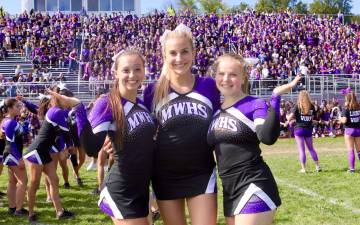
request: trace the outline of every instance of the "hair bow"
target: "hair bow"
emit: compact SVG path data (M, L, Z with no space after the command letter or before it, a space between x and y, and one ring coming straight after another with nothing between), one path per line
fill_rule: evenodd
M57 83L57 88L58 86L60 90L68 89L66 88L66 84L61 82L58 84Z
M45 98L48 99L52 98L51 97L50 95L45 95L41 93L40 92L38 98L41 100Z
M349 87L345 89L340 90L342 91L340 92L344 95L345 95L352 92L352 91L351 87Z

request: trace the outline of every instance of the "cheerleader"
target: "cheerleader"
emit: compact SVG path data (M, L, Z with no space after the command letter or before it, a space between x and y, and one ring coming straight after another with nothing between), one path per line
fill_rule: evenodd
M60 203L59 188L59 179L56 172L56 162L52 159L51 154L56 137L64 134L69 131L65 116L63 109L67 107L55 98L45 97L40 103L38 113L43 120L39 133L35 140L28 148L28 152L24 157L29 163L29 169L31 178L28 193L29 215L29 222L37 221L37 216L34 210L37 189L39 188L42 172L44 172L48 181L50 184L50 194L56 213L56 217L59 219L64 219L71 218L75 215L73 213L64 209Z
M313 146L313 140L312 133L315 114L315 109L311 101L310 96L308 92L303 90L299 93L297 105L293 108L292 112L289 116L289 120L294 119L294 117L296 121L294 133L299 153L299 157L301 168L300 173L306 173L306 160L305 145L306 145L314 162L315 162L316 167L315 169L317 173L321 171L317 154Z
M167 30L161 37L161 43L164 63L160 77L156 85L151 85L144 90L144 100L146 105L155 115L158 123L157 144L154 160L154 173L152 184L163 221L167 225L186 225L185 214L185 199L193 225L205 224L210 225L215 225L217 216L216 195L216 175L214 158L206 140L206 135L213 113L220 105L220 96L213 79L209 77L205 78L195 76L191 71L195 55L195 49L193 37L190 29L181 23L174 31Z
M344 125L345 129L344 135L345 143L348 153L349 172L354 174L355 170L355 157L354 150L355 150L360 161L360 105L357 100L355 93L350 90L352 89L347 89L347 92L345 96L345 108L342 112L340 120Z
M16 117L20 116L21 109L24 105L22 103L14 98L10 98L4 100L1 104L0 118L2 118L1 127L1 131L4 136L5 140L5 146L3 156L3 164L7 166L9 170L8 177L8 183L7 194L9 206L8 212L15 215L20 216L27 215L28 211L23 208L24 199L26 194L27 182L28 181L27 176L25 164L23 160L22 154L23 148L23 138L22 134L21 127L16 121Z
M280 133L280 95L289 91L302 78L298 75L291 83L275 88L270 101L271 107L268 107L264 100L248 95L248 77L246 73L246 64L244 60L241 56L234 54L226 54L219 57L214 64L213 68L217 87L225 98L221 106L214 115L207 135L207 139L210 146L215 148L218 168L223 187L223 204L227 225L252 225L261 224L263 225L272 224L276 208L280 206L281 202L275 180L269 168L261 156L260 142L269 145L274 144Z
M61 101L74 108L81 145L89 156L93 157L97 155L104 143L106 136L109 136L114 150L114 163L104 181L104 186L100 194L99 206L102 211L110 216L115 224L149 225L147 218L149 211L149 191L150 179L152 174L154 142L153 137L155 133L155 124L150 114L140 99L137 98L137 90L141 85L145 77L145 62L142 56L138 51L132 49L128 49L121 52L115 56L115 65L116 77L115 84L109 95L100 97L96 102L89 116L89 121L87 118L85 107L78 99L66 97L53 92L52 94L62 99Z

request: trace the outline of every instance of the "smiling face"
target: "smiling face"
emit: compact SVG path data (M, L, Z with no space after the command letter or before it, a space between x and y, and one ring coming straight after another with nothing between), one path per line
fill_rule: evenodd
M140 86L145 78L145 73L144 62L141 57L137 54L127 54L129 55L124 55L119 57L117 60L116 77L119 81L119 86L120 90L132 92L137 91Z
M229 57L225 56L225 57L220 58L216 69L216 73L215 78L217 87L224 97L231 97L235 98L245 94L243 90L243 85L247 85L245 81L245 75L243 67L240 62L236 59Z
M182 75L191 74L191 70L192 64L194 57L194 53L193 48L191 42L188 38L180 36L172 36L172 37L167 38L164 50L164 62L168 67L168 69L177 75Z

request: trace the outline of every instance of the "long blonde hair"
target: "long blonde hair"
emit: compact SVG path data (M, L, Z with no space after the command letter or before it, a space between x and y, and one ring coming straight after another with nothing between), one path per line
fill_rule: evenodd
M109 94L109 102L108 107L110 107L112 112L113 120L115 121L116 125L116 143L118 147L122 148L123 146L124 129L125 125L125 117L121 100L121 96L119 88L119 80L120 79L116 78L115 83L112 88ZM141 53L136 49L132 48L128 48L118 53L114 59L114 72L118 72L117 71L119 67L119 62L121 57L129 55L137 55L140 57L143 64L143 67L145 67L145 61Z
M166 102L170 89L170 84L169 69L165 62L163 62L163 64L160 76L155 87L154 97L153 100L153 110L155 109L157 104L161 102ZM165 53L166 55L165 49L167 41L172 38L177 37L184 38L188 40L192 49L191 48L192 52L195 48L193 41L193 37L190 28L189 28L182 24L179 24L173 31L167 30L165 31L160 40L162 49L163 59L165 58Z
M360 106L357 100L357 98L354 92L349 92L351 93L346 94L345 99L345 107L350 110L356 110L360 108Z
M300 110L303 114L308 115L310 111L312 106L311 99L309 93L305 90L301 90L298 97L298 101L297 103Z
M241 88L244 94L248 94L249 90L247 68L247 64L243 57L240 55L233 53L227 53L218 57L211 68L211 73L213 77L216 75L216 72L221 61L222 60L225 58L230 58L237 61L240 65L240 73L244 78L244 82Z

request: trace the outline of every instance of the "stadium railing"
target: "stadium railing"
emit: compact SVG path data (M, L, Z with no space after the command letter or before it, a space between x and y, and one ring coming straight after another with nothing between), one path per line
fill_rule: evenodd
M357 94L360 90L360 74L312 74L303 77L303 78L299 85L288 94L282 97L286 99L293 100L297 98L297 93L301 90L308 90L312 97L312 98L320 100L324 99L328 100L334 97L340 97L342 94L342 90L350 87ZM17 94L20 94L31 99L36 99L39 93L43 93L44 90L62 82L6 82L7 83L0 83L0 98L9 97L9 93L15 94L10 89L15 89ZM64 81L63 83L71 90L82 100L86 102L90 101L95 97L97 93L104 93L111 88L114 83L113 80L106 80L104 81ZM260 97L267 98L271 95L273 88L282 84L289 82L292 78L291 77L287 79L263 79L259 80L249 79L249 86L250 94ZM143 87L150 83L156 82L157 81L144 81L144 85ZM140 89L138 94L141 94L142 89Z

